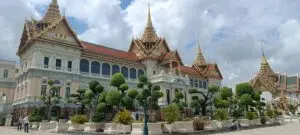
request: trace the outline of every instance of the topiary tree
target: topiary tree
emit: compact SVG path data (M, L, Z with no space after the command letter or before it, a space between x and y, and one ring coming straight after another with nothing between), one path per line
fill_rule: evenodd
M80 89L76 91L78 92L76 93L74 93L70 95L71 96L67 99L68 101L68 103L72 103L78 105L79 107L78 111L77 109L77 114L85 114L86 103L87 105L89 102L89 100L85 98L85 92L88 90L84 89Z
M181 92L177 89L175 89L175 100L174 98L173 103L177 104L180 110L183 111L184 107L187 107L187 104L186 103L181 101L184 97L183 93Z
M92 81L90 82L89 83L89 89L91 90L86 91L85 94L85 99L87 99L87 103L89 103L90 108L91 108L89 121L92 122L93 119L92 119L94 115L96 112L97 106L99 102L99 98L100 94L104 91L104 87L97 81Z
M220 98L220 99L225 100L229 100L227 99L232 98L233 94L232 89L227 87L222 87L218 93L218 94Z
M107 105L111 106L116 109L121 110L120 105L119 107L122 97L122 95L116 90L111 90L109 91L108 91L105 97L105 101Z
M196 105L201 107L201 112L203 116L206 116L207 112L207 110L206 112L208 106L212 106L214 95L218 92L220 88L218 86L214 85L213 85L209 87L207 92L203 92L196 89L193 89L189 90L189 93L192 94L199 94L203 97L201 98L195 98L195 95L194 97L193 95L194 98L192 98L197 100L193 102L195 103L198 102L198 105Z
M228 118L228 114L227 109L217 109L214 115L216 119L220 120L221 121L227 120Z
M163 97L163 93L160 90L160 86L156 85L154 86L149 82L147 77L143 75L142 75L140 76L139 77L139 81L137 85L138 88L142 90L141 91L136 97L136 99L141 107L143 108L144 114L144 134L148 134L148 129L147 124L148 120L148 116L147 114L149 113L151 118L152 112L154 110L160 109L159 108L158 103L158 99L162 97Z
M180 111L178 105L174 103L171 104L167 106L167 107L163 109L163 112L164 120L169 124L173 123L180 118Z
M248 83L239 83L241 84L237 84L235 89L236 91L236 95L239 97L245 94L247 94L252 95L253 91L253 90L252 86Z
M128 90L129 87L128 86L125 81L125 78L122 73L116 73L112 76L111 81L111 86L113 86L117 88L119 92L120 89L122 93L122 97L123 96L125 95L125 91Z
M46 107L47 109L47 116L48 120L51 120L51 114L52 110L55 106L61 102L60 100L61 98L59 94L60 87L54 86L54 82L51 80L49 80L48 82L49 90L47 94L46 92L46 95L40 97L40 99Z

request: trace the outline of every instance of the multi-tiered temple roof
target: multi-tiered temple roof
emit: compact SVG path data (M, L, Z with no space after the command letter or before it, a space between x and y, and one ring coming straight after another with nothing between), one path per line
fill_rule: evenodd
M278 78L276 73L274 73L269 64L263 52L262 58L261 59L261 63L260 70L256 75L250 82L254 88L264 91L270 91L274 97L278 96L279 92L280 92L277 85Z

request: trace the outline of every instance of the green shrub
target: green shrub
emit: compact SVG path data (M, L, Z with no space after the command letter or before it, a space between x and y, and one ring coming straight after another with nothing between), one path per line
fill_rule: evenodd
M71 117L71 122L77 124L85 124L83 123L88 122L88 119L86 115L75 115Z
M131 124L133 122L133 118L131 116L131 112L127 110L122 111L118 112L113 121L114 123L118 123L122 124L127 125Z
M101 122L104 118L104 113L99 112L97 111L94 115L92 119L93 122Z
M215 113L215 118L222 121L224 120L228 120L228 114L227 109L217 109Z
M257 113L256 112L252 112L250 111L246 113L246 117L248 120L252 120L257 118Z
M168 124L170 124L174 122L180 118L180 112L179 107L175 104L173 103L167 106L167 107L163 109L164 118L165 122L166 120Z
M43 118L40 116L36 116L30 115L32 116L28 116L30 117L28 118L30 122L41 122Z

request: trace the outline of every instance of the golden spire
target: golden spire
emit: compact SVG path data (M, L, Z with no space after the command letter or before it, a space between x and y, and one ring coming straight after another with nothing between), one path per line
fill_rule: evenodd
M157 38L157 35L154 29L151 18L150 3L149 1L148 6L148 13L147 24L141 39L144 41L142 42L156 42Z
M261 65L260 72L267 73L274 73L269 64L265 56L263 46L262 48L262 52Z
M42 20L42 22L49 23L51 23L59 19L61 19L61 16L57 0L52 0L52 3L50 4L46 13Z
M199 66L207 64L206 63L206 62L203 56L200 45L199 43L198 47L198 51L196 57L194 61L194 65Z

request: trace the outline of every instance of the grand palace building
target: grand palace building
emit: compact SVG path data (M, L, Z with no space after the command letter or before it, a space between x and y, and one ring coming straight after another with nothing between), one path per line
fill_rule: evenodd
M56 86L60 87L59 95L64 98L82 88L88 88L88 82L92 80L97 80L108 90L112 89L110 85L110 79L113 74L120 72L123 74L130 87L136 87L139 75L146 75L152 83L157 84L161 86L161 90L164 94L163 98L159 99L159 105L164 106L170 103L175 96L175 90L181 90L184 94L184 100L190 103L191 97L187 90L194 88L204 91L207 91L209 85L221 85L222 76L216 63L207 63L202 54L200 47L197 51L197 55L192 66L185 66L178 52L170 49L165 38L158 36L156 33L151 20L150 7L148 12L148 16L145 29L142 35L138 38L132 39L128 51L124 51L107 47L103 45L95 44L80 40L70 26L66 17L61 15L57 0L52 0L44 17L40 20L26 20L24 24L23 31L17 54L20 58L20 70L16 79L16 87L14 93L13 107L15 116L25 115L30 113L33 107L41 104L38 97L46 94L49 89L47 85L47 80L53 80ZM59 104L63 108L69 108L73 106L67 104Z

